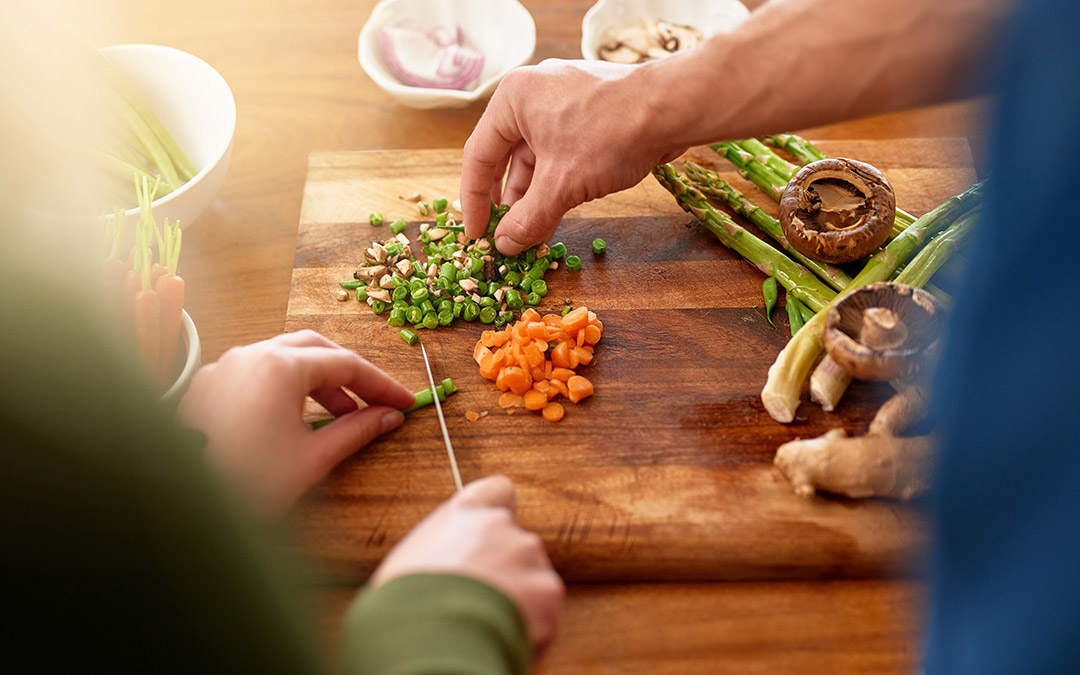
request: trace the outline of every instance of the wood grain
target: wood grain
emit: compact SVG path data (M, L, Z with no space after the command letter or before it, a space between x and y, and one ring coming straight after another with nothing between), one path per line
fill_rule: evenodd
M890 502L797 498L770 461L778 444L839 426L860 434L889 388L855 384L836 415L805 403L794 426L777 425L764 411L758 396L768 367L787 340L787 327L771 328L759 306L762 275L703 230L650 178L632 190L584 205L568 215L555 237L585 259L583 272L552 271L542 311L558 311L566 300L592 307L605 323L605 335L587 372L598 392L553 426L528 413L509 416L496 406L497 388L480 377L470 354L483 326L459 322L451 328L422 333L438 377L452 376L462 391L443 406L465 479L503 472L518 484L520 522L543 537L560 572L569 579L614 580L726 579L888 575L909 572L925 550L926 536L917 508ZM316 154L310 161L285 329L314 329L367 356L417 390L427 381L417 352L363 304L334 300L339 280L350 278L365 246L388 231L366 224L368 212L381 211L387 221L402 217L412 220L408 234L417 236L420 222L415 205L401 197L417 190L426 198L454 197L460 157L454 150ZM408 425L344 464L301 508L294 520L307 539L306 549L337 579L361 580L409 528L450 493L449 474L431 409L412 414ZM895 185L900 204L918 215L974 181L967 143L955 140L825 141L825 153L860 158L881 168ZM694 159L715 166L734 182L743 183L711 150L694 149ZM609 253L593 257L588 246L596 235L609 241ZM465 421L465 410L491 412L477 424ZM744 185L770 211L776 206Z
M918 582L865 580L859 581L596 585L575 585L562 614L559 636L546 655L536 664L535 675L624 675L630 673L657 675L773 675L779 673L828 673L832 675L855 675L918 672L923 624L924 591ZM339 652L341 619L356 593L356 588L334 588L325 590L318 608L325 621L323 636L331 655Z

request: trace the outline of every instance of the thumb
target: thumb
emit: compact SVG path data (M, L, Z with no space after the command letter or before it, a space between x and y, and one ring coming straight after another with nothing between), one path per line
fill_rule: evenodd
M476 480L466 485L460 494L456 496L455 501L461 506L484 507L505 507L512 512L516 512L516 498L513 484L508 477L500 475L494 475Z
M346 458L367 445L380 435L399 427L404 422L404 414L399 410L385 406L370 406L349 413L338 418L331 423L313 432L310 445L310 450L319 469L324 473L328 472Z
M538 171L524 195L514 203L500 222L494 234L494 242L498 250L506 255L515 255L526 249L549 239L557 228L562 217L570 207L563 205L559 190L551 188L552 182L541 176Z

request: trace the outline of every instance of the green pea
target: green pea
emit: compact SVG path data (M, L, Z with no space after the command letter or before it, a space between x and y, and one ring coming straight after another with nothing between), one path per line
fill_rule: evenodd
M369 223L373 226L382 226L384 219L382 213L376 212L372 212L369 216Z
M607 245L605 241L600 238L595 238L592 243L592 250L595 255L601 255L605 253Z
M762 290L767 318L770 324L774 327L776 326L771 317L771 313L776 304L778 297L778 289L776 279L770 276L763 281Z
M399 234L405 230L407 226L407 222L403 219L399 219L390 224L390 229L393 234Z

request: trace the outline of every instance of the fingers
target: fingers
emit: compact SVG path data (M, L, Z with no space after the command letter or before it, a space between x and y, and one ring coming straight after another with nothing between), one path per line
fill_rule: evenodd
M470 482L455 499L461 506L484 507L503 507L509 509L512 513L516 511L516 500L513 483L506 476L498 475L493 475Z
M329 412L336 417L344 416L358 407L355 401L342 390L339 388L328 388L313 391L309 394L313 399Z
M472 238L481 237L487 226L494 183L502 177L500 167L505 170L507 158L514 146L522 137L515 121L509 95L505 94L513 78L508 75L500 86L504 93L496 92L477 125L464 146L460 196L466 235Z
M505 187L502 192L502 203L513 205L525 195L531 183L535 169L536 157L526 143L520 142L515 148L510 169L507 175Z
M555 182L546 176L543 167L536 167L527 191L510 209L500 222L494 236L495 247L505 255L515 255L529 247L547 240L555 231L562 217L569 208L560 197L560 191Z
M379 436L399 427L404 422L404 414L399 410L383 406L371 406L347 414L312 433L308 454L313 465L312 469L318 480L347 457L367 445Z
M395 408L403 408L412 404L415 396L388 374L359 356L343 348L308 347L293 350L289 353L301 369L301 374L307 392L339 387L346 387L368 403L382 403Z

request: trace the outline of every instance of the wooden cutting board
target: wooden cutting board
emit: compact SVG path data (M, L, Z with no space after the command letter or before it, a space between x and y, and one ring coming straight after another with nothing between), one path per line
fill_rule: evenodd
M928 533L918 507L887 501L796 497L771 460L781 443L842 427L855 435L864 432L877 406L892 392L885 385L854 384L835 414L804 401L794 425L777 424L765 413L758 396L768 368L789 336L784 310L775 310L776 327L769 326L762 307L761 273L717 242L650 177L634 189L583 205L567 215L554 238L584 260L580 274L560 269L547 275L551 291L539 309L558 312L565 300L596 310L606 327L593 364L583 372L595 383L596 395L568 409L565 419L554 425L529 412L508 415L497 406L498 390L480 375L470 355L484 325L457 321L453 327L421 332L437 379L451 376L461 389L443 407L465 481L500 472L516 482L520 523L541 535L558 569L569 579L644 580L874 576L912 573L927 547ZM416 391L428 385L419 348L409 346L364 304L334 300L339 281L350 278L365 246L390 234L367 223L370 211L411 221L406 234L416 238L421 220L415 205L401 197L417 191L427 199L458 196L461 157L459 150L317 153L310 156L285 330L314 329L363 355ZM348 459L293 512L302 551L340 581L359 582L414 524L454 491L433 407L411 414L405 426ZM976 180L965 140L913 140L820 142L826 155L853 157L879 166L894 184L899 205L918 216ZM697 162L714 167L775 215L775 205L705 147L690 150ZM608 241L608 253L594 257L589 245L595 236ZM474 424L465 420L465 410L490 413Z

